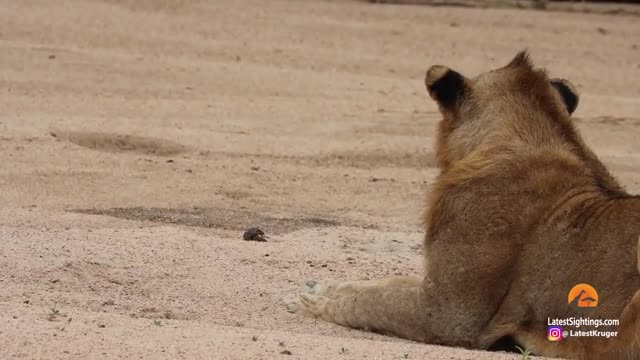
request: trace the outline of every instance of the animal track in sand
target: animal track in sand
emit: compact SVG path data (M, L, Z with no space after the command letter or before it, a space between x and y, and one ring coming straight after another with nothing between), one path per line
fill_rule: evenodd
M186 147L177 143L166 140L134 135L92 132L72 132L52 131L50 136L63 139L80 146L94 150L115 153L124 153L129 152L148 155L165 156L171 156L188 151Z
M216 208L198 208L182 209L160 208L132 207L128 208L94 209L74 209L68 211L78 213L96 215L104 215L123 219L141 221L148 221L204 228L217 228L231 230L244 230L249 226L258 226L273 234L282 234L305 228L327 227L341 225L337 221L314 216L284 217L268 215L253 211Z

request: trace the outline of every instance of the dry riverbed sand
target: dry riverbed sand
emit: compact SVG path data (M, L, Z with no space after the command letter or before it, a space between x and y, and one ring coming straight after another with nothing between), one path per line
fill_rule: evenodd
M423 74L430 65L441 62L469 75L504 65L520 48L529 47L537 64L547 67L552 75L571 79L583 94L575 119L587 140L631 191L640 192L640 22L638 17L515 10L376 5L353 1L114 0L0 1L0 241L0 358L190 358L242 359L281 358L326 359L348 358L395 359L513 359L516 355L478 352L426 345L339 327L288 313L281 302L310 278L364 279L421 272L421 217L426 190L436 174L432 152L437 110L424 91ZM243 241L243 231L257 225L269 236L266 242Z

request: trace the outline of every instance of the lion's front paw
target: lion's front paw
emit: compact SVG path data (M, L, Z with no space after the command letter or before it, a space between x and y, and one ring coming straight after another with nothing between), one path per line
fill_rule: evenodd
M289 297L284 300L284 303L288 311L292 313L298 313L312 317L317 318L321 311L320 309L329 298L334 295L339 284L340 283L332 280L315 281L311 280L306 282L299 294Z
M300 308L300 302L301 302L298 295L292 295L287 297L283 300L283 304L284 304L288 312L293 313L298 313Z
M313 280L305 282L305 287L302 293L304 293L313 295L329 297L330 298L334 296L340 284L340 282L332 280L327 279L320 281L313 281Z
M326 314L326 305L329 299L327 297L308 294L299 294L299 307L297 312L307 316L319 319L323 319Z

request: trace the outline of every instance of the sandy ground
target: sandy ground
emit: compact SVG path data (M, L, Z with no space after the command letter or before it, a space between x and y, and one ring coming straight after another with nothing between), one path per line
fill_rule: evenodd
M640 192L640 22L638 17L537 12L520 10L485 10L377 5L346 1L120 0L0 1L0 32L0 358L133 358L476 359L509 359L515 356L436 347L348 329L288 314L281 302L309 278L363 279L420 272L421 217L426 189L436 174L432 154L437 109L427 97L422 82L424 72L433 63L444 63L469 75L505 64L517 51L528 46L535 60L555 75L571 79L583 93L576 119L586 138L630 190ZM259 225L271 238L263 243L241 241L244 228Z

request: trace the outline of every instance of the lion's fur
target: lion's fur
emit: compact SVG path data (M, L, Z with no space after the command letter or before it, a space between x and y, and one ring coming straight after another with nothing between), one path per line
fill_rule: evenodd
M369 329L429 343L485 349L507 336L539 355L589 359L640 359L640 268L639 264L640 198L628 194L584 142L570 118L577 105L578 95L569 81L549 78L544 70L534 68L525 52L519 54L506 66L471 79L443 66L434 66L427 73L425 81L429 94L439 105L443 118L439 124L436 151L441 172L431 187L425 217L425 273L423 278L396 278L362 282L314 283L302 297L301 312L346 326ZM621 320L616 338L571 338L558 343L546 340L547 318L584 317ZM599 305L583 313L569 306L567 300L569 289L580 283L592 284L599 293Z
M427 274L441 274L443 282L456 281L455 272L474 271L477 282L495 284L485 292L474 289L467 295L464 282L458 285L458 297L482 295L492 299L475 304L483 308L485 325L476 342L462 345L486 347L503 336L510 336L546 355L586 357L590 354L605 353L625 348L638 353L637 320L640 303L634 296L640 289L640 276L638 272L638 236L640 232L640 198L628 195L584 142L573 124L561 98L549 83L546 73L533 67L525 53L520 53L507 67L467 80L470 94L455 108L441 108L444 117L439 126L437 152L441 173L432 187L428 202L426 220L427 235L425 239ZM545 339L546 318L563 318L575 315L566 306L566 296L571 286L583 282L591 284L601 293L602 304L587 315L593 317L622 319L621 336L613 340L575 339L553 344ZM460 269L460 261L450 261L453 253L466 259L465 269Z

